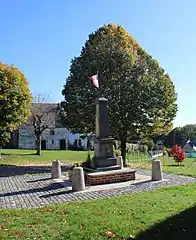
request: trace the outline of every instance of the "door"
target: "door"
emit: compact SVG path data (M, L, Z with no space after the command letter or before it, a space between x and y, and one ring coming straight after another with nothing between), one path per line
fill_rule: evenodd
M46 141L45 140L41 140L41 148L42 150L46 150Z
M60 142L60 150L65 150L66 148L66 143L65 139L61 139Z
M89 137L87 140L87 150L90 150L91 146Z

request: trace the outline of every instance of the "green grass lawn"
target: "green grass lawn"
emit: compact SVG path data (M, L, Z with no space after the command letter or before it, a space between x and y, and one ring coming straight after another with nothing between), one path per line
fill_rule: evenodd
M88 152L86 151L62 151L58 150L50 151L42 151L42 156L35 155L35 150L31 150L9 149L1 149L1 155L0 164L20 165L35 164L51 164L52 160L59 160L63 162L81 162L86 160ZM186 158L182 166L178 166L174 161L173 158L163 157L165 158L160 158L162 162L163 171L170 173L179 174L196 177L196 161L192 164L195 159L191 158ZM141 167L147 169L151 169L151 162L144 159L151 159L143 154L141 158L142 160L141 162L139 156L134 156L128 155L127 158L130 159L135 159L135 162L129 162L129 165L133 167ZM95 152L91 152L91 156L92 158Z
M83 201L66 204L62 204L35 209L11 210L13 209L0 210L0 239L44 239L58 239L77 240L84 239L88 240L115 239L121 240L128 239L130 235L135 236L135 239L196 239L195 219L196 211L196 183L190 185L167 188L152 192L148 192L137 194L99 200L87 201ZM151 230L145 231L150 228L154 226ZM144 234L140 236L137 234Z
M164 172L178 174L183 175L196 177L196 160L193 158L186 158L182 164L183 165L179 165L176 163L175 162L172 157L162 157L158 158L162 161L162 167ZM151 161L144 161L142 162L137 161L133 162L129 162L129 165L133 167L139 167L147 169L151 169Z
M88 152L86 151L67 151L61 150L47 151L43 150L41 156L35 155L36 151L35 150L31 150L11 149L0 149L1 155L0 164L22 165L31 164L51 164L52 160L59 160L63 162L81 162L85 160L86 160ZM91 152L91 155L93 155L93 152Z

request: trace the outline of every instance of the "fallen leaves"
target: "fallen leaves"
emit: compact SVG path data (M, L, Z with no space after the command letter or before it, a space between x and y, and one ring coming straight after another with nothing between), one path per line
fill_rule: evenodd
M68 214L68 211L66 210L60 210L47 208L43 208L39 211L41 212L50 213L54 213L54 214L58 213L62 215L64 215Z
M36 221L40 221L40 218L38 217L35 218Z
M80 225L80 230L83 230L83 224Z
M0 226L0 231L3 230L9 230L4 228L5 227Z
M97 216L104 216L106 214L101 212L100 212L95 214Z
M107 233L106 231L104 235L110 238L114 238L116 235L111 231L107 231Z
M135 227L141 230L141 231L145 231L146 230L138 225Z
M17 238L23 238L24 237L24 233L20 232L16 234Z
M67 211L61 211L60 214L63 215L67 215Z
M102 221L98 224L103 225L106 223L103 221Z
M67 223L66 219L62 224L63 225L65 225Z
M135 239L135 237L134 236L130 234L129 240Z

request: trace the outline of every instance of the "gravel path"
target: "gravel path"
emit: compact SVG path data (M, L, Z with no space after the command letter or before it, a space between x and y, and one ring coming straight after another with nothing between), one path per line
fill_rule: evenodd
M75 192L70 191L70 185L66 188L61 184L54 181L50 178L51 174L47 173L43 175L35 175L27 176L23 175L19 176L0 177L0 208L32 208L52 204L68 202L80 200L100 199L103 198L136 193L144 191L149 191L157 189L168 186L181 185L196 182L196 178L182 176L178 175L170 174L164 174L164 181L155 182L149 181L139 182L139 183L132 181L129 185L126 181L124 187L121 182L120 188L110 188L97 190L93 191L92 189L88 191L82 192ZM141 169L137 169L138 174L146 175L150 175L152 173L150 171Z

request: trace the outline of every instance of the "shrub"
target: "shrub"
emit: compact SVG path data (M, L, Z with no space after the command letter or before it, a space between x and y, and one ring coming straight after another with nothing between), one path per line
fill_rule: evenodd
M76 139L72 145L69 141L68 145L68 149L70 150L77 151L81 151L85 149L81 146L82 147L78 147L77 145L77 141Z
M73 170L74 167L79 167L81 165L77 162L76 162L71 166L70 170Z
M115 150L120 150L120 141L116 140L115 140L113 144Z
M163 155L167 156L168 155L169 157L169 152L167 152L171 150L169 150L164 147L163 150Z
M142 145L140 145L139 150L140 152L145 153L148 151L148 146L144 144Z
M131 143L127 143L126 146L127 153L131 154L132 153L137 152L139 149L139 145L137 144Z
M172 150L170 149L166 149L168 156L170 157L174 156L172 154Z
M155 145L152 139L148 138L144 138L140 141L140 145L146 145L148 147L148 151L153 151L151 150L155 149Z
M176 162L178 162L179 163L184 161L185 157L185 153L181 147L176 144L170 151L170 155L172 155L175 161Z
M92 160L89 152L86 160L87 161L85 161L80 165L83 167L88 168L92 168Z
M114 150L115 157L116 156L121 156L121 151L119 150Z

